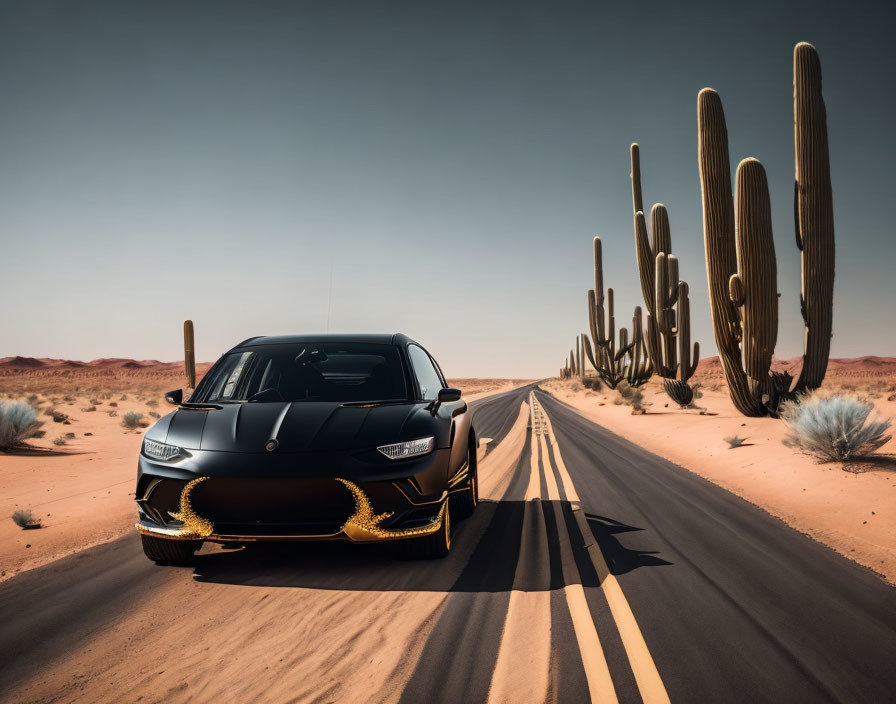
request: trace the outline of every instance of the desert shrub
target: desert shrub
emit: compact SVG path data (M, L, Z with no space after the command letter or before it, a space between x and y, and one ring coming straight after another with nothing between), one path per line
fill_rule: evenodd
M622 381L617 386L616 390L621 403L632 406L633 412L640 413L647 412L643 405L643 391L639 388L630 386L626 381ZM618 402L616 405L620 405Z
M801 450L816 457L822 461L843 461L870 453L880 448L891 438L885 434L891 424L889 419L868 419L874 407L871 402L855 395L832 395L810 394L785 405L781 415L790 432L784 440L785 445Z
M92 405L81 409L83 413L84 412L94 412L97 410L95 405Z
M127 394L122 394L119 400L122 401L128 400L128 398Z
M154 407L158 406L159 402L158 400L153 398L146 401L146 405L149 407Z
M117 407L118 405L118 403L113 401L114 402L109 402L108 406L109 405L111 407Z
M74 403L75 399L75 398L69 395L67 395L63 397L64 402L70 404Z
M736 435L723 438L724 442L728 443L730 449L734 449L742 446L747 438L742 438Z
M18 526L24 529L40 525L40 520L34 518L31 511L27 509L18 509L12 515L12 519Z
M114 410L109 412L109 417L116 417L117 415L117 411Z
M95 407L99 405L101 405L101 401L97 398L93 398L95 399L90 399L89 404Z
M54 422L63 423L69 420L69 416L61 411L57 411L54 407L51 406L44 411L45 415L50 416Z
M64 434L67 439L73 439L76 437L75 433L71 432L69 432Z
M129 429L135 429L140 426L140 422L143 417L143 414L135 411L127 411L123 418L122 424Z
M30 438L36 437L43 422L37 420L37 411L27 403L18 401L0 403L0 450L6 450L14 448Z
M161 417L160 414L154 411L149 411L148 413L151 417L155 419L159 419Z
M27 398L27 402L32 405L36 403L38 399L38 395L36 394L30 394Z
M64 436L59 436L55 438L52 440L53 444L57 446L61 446L66 445L67 441L66 437Z

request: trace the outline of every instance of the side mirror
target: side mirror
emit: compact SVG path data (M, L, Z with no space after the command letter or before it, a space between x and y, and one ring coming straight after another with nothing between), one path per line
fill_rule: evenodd
M461 400L462 392L460 389L454 388L441 388L438 393L437 399L439 403L453 403Z
M173 405L178 406L182 403L183 399L183 389L176 389L166 393L165 398L166 402Z

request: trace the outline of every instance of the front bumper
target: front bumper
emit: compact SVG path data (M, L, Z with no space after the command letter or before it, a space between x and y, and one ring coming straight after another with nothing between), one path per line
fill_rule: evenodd
M345 478L305 480L232 479L200 476L185 482L176 482L163 478L153 478L146 482L137 500L141 517L135 527L142 534L164 539L229 542L348 540L356 544L427 536L440 530L447 508L447 490L434 498L419 494L419 486L412 478L399 482L379 482L363 486ZM171 506L172 489L180 487L175 507ZM374 503L388 509L378 514L374 508Z

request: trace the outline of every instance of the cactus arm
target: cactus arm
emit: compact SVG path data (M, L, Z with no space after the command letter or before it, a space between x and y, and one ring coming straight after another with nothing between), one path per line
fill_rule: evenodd
M660 335L658 325L650 314L648 313L646 331L648 355L652 361L654 367L662 377L665 371L662 366L662 353L660 345Z
M643 212L639 211L634 215L634 225L636 245L636 257L638 265L642 293L649 314L655 315L654 292L655 258L649 243L646 221Z
M690 379L696 371L698 366L700 355L700 351L699 342L694 342L693 347L693 354L691 366L687 370L686 375L686 379Z
M687 283L683 281L679 283L678 308L678 331L677 338L679 349L679 363L678 375L681 380L686 382L689 377L688 370L690 367L690 326L689 295Z
M666 265L668 270L667 279L667 292L666 307L671 308L675 305L678 299L679 287L679 263L678 258L670 253L666 258Z
M661 252L656 255L654 281L655 281L654 300L654 307L657 317L657 323L660 331L665 335L668 331L668 318L666 314L666 305L668 285L668 268L666 265L666 254Z
M801 286L805 325L803 366L795 390L799 391L813 389L821 385L827 369L832 331L833 292L835 269L835 247L832 192L825 107L822 92L821 66L817 52L811 44L801 42L794 47L794 117L796 238L801 254Z
M633 209L634 213L643 212L643 203L641 182L640 167L639 145L633 142L630 147L631 165L631 171L630 176L632 183Z
M729 297L733 304L738 307L743 306L745 298L745 294L743 282L738 274L732 274L729 280Z
M599 372L600 366L597 362L592 346L588 337L587 336L583 337L585 354L587 358L591 363L595 370Z
M664 205L657 203L651 209L651 246L654 257L661 252L667 254L671 254L671 234L668 213Z
M607 343L605 347L611 359L615 356L615 326L614 303L614 292L612 288L607 288L608 313L607 328Z
M602 243L600 237L593 237L593 258L595 299L597 304L602 307L604 303L604 287L602 267Z

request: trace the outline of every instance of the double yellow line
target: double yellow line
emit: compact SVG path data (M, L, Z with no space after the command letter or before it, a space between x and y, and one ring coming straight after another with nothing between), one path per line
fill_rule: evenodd
M562 510L562 500L569 503L619 633L639 691L645 704L661 704L669 702L669 698L633 613L615 577L610 571L589 527L576 490L563 460L550 420L534 393L530 393L531 456L529 481L525 497L526 501L551 501L559 533L561 563L565 571L576 568L571 544L580 537L568 532ZM550 593L513 590L511 594L508 612L489 695L489 701L502 702L530 700L540 692L546 695L550 685L550 638L545 631L550 632ZM603 648L582 585L578 582L564 585L563 590L574 629L592 702L614 702L618 701ZM557 470L558 483L551 465L551 455ZM542 478L547 491L540 491ZM545 532L538 539L548 541Z

